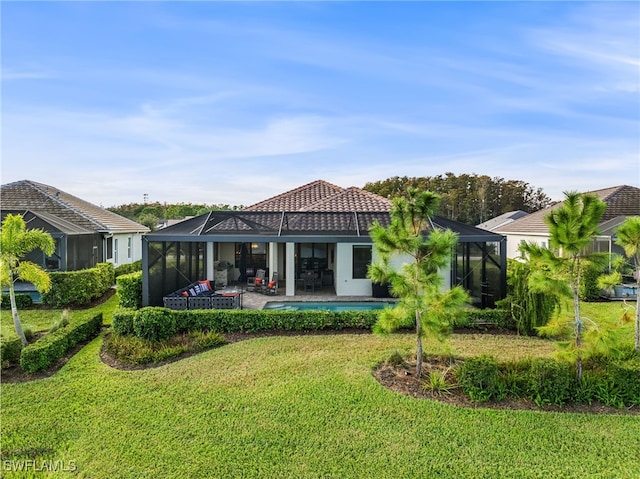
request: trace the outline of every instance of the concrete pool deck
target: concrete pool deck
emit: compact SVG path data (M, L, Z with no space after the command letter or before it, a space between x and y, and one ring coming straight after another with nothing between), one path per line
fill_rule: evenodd
M305 294L301 293L294 296L286 296L282 287L279 287L279 293L276 295L267 295L250 291L244 291L242 302L243 309L262 309L267 302L274 302L299 301L306 302L333 301L350 301L357 302L394 300L391 298L379 298L356 296L337 296L333 290L321 291L317 291L311 294Z

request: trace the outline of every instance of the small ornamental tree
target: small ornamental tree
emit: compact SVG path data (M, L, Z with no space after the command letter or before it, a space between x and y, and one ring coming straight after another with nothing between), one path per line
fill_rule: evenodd
M616 230L616 244L623 248L626 256L633 260L634 270L633 274L637 288L637 292L635 312L635 347L636 351L640 351L640 217L636 216L632 216L627 218Z
M51 255L55 249L55 242L49 234L40 229L27 230L25 222L21 215L8 214L2 224L0 235L0 283L2 287L9 287L10 302L15 331L20 338L24 346L28 344L22 328L16 304L14 282L20 280L33 283L39 292L48 292L52 284L49 275L37 265L23 259L28 253L36 249L40 249L47 255Z
M576 373L579 380L582 376L582 365L584 322L580 314L580 301L579 297L581 277L586 262L602 260L603 255L591 255L588 250L597 233L600 220L606 208L606 204L595 195L572 192L565 192L565 200L562 205L550 212L544 219L549 228L550 236L550 249L531 243L523 243L520 248L521 252L529 257L536 270L530 276L529 285L535 291L573 298L573 334L574 344L571 350L576 359ZM558 325L551 323L538 329L551 335Z
M416 376L422 377L422 338L429 336L442 340L449 334L455 315L469 299L465 290L460 285L443 292L439 270L449 265L457 240L456 234L450 230L435 229L430 219L438 205L439 198L435 193L408 189L407 197L395 197L390 214L391 222L386 228L375 222L369 231L377 254L377 260L369 266L368 276L373 282L390 284L390 293L400 300L394 308L385 308L379 315L374 331L384 333L415 324L417 347L417 357ZM411 259L397 268L392 265L392 259L400 261Z

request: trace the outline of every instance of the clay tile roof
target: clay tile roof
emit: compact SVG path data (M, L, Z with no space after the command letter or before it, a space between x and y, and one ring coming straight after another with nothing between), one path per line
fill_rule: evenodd
M607 203L607 207L602 217L601 221L603 222L619 216L636 216L640 215L640 189L632 186L624 185L587 192L597 196ZM530 214L506 225L493 230L500 233L517 233L548 234L548 227L544 221L544 217L552 210L560 206L563 202L559 202L549 207Z
M389 211L391 204L390 200L366 191L356 187L342 188L322 180L318 180L302 186L247 207L244 211L290 211L342 212L365 211Z
M124 233L129 232L148 232L149 228L140 224L69 194L51 186L28 180L22 180L0 186L0 207L4 210L29 210L35 213L44 212L76 225L81 228L96 232Z

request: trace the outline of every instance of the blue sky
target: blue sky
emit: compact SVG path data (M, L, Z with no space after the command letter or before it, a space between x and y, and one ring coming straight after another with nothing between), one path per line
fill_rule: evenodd
M392 177L471 173L522 180L560 201L567 190L585 191L625 184L640 186L640 3L636 2L161 2L4 2L0 5L2 52L2 184L26 178L48 184L102 206L148 201L242 204L247 205L320 178L346 188Z

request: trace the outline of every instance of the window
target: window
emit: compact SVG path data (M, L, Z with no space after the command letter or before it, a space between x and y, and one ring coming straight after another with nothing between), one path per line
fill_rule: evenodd
M114 242L114 263L118 264L118 239L115 239Z
M106 259L112 259L113 257L113 237L108 237L106 241Z
M132 238L130 237L128 238L127 253L127 258L130 259L132 258Z
M368 245L353 245L352 255L353 261L353 279L366 279L368 267L371 262L372 258L372 246Z

